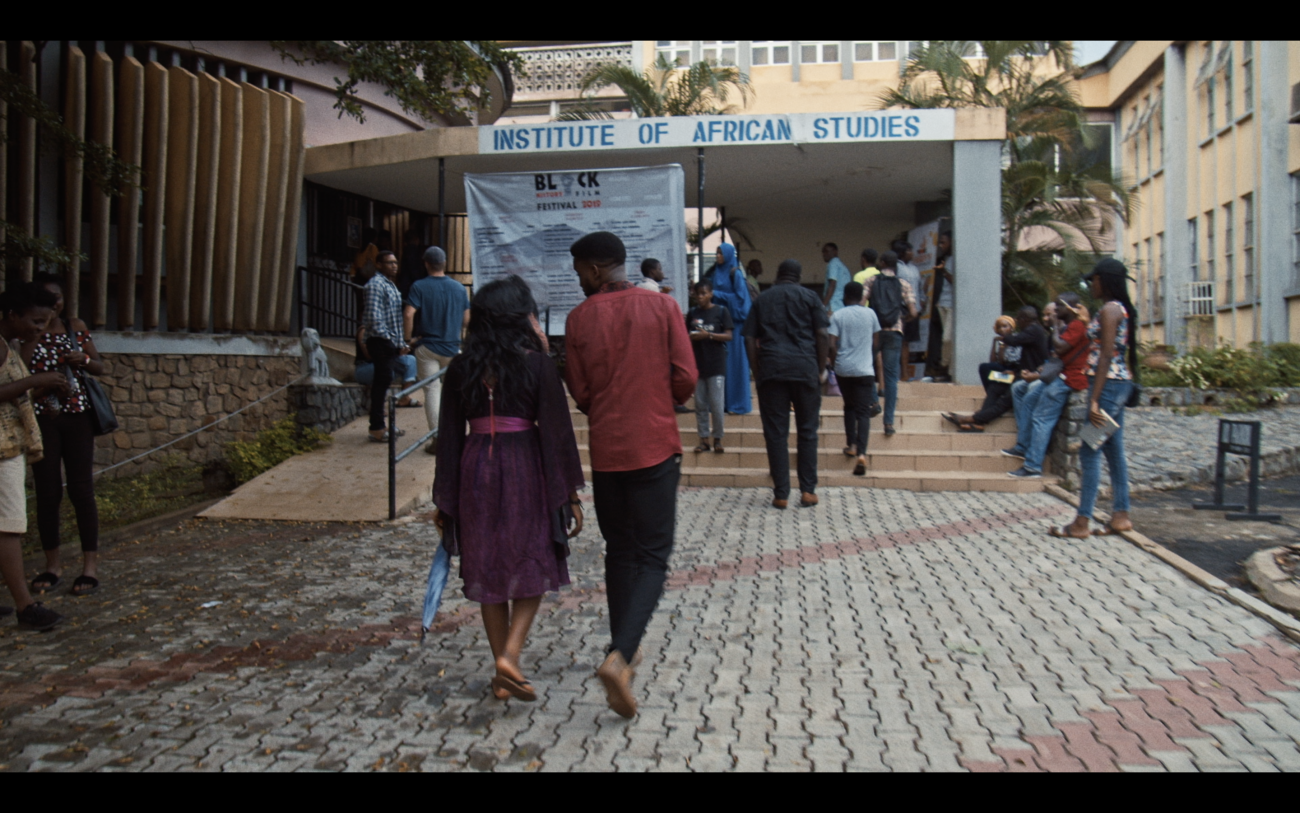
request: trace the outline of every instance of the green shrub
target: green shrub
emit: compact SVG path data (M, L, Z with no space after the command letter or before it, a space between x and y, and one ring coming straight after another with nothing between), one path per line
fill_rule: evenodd
M1283 343L1266 346L1257 342L1242 350L1223 343L1214 349L1196 348L1172 361L1168 371L1142 370L1142 383L1147 386L1178 386L1202 389L1219 388L1236 389L1243 393L1262 393L1270 388L1300 386L1300 345Z
M290 415L257 434L252 441L236 441L227 445L226 457L236 482L242 484L295 455L315 450L333 439L329 434L313 428L298 425L294 416Z

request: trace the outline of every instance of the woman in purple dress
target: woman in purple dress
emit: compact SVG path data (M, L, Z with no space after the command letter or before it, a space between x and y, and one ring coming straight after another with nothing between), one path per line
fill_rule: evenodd
M577 491L585 485L565 391L555 363L543 352L545 339L536 320L536 304L526 284L515 275L486 285L474 296L464 349L449 365L443 384L433 499L438 507L435 519L449 553L460 556L465 597L481 604L484 625L495 660L494 695L535 701L536 695L520 668L520 656L542 594L568 584L568 540L582 530L583 515Z

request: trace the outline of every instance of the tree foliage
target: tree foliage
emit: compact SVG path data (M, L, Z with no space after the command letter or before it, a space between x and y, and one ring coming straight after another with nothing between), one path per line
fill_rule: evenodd
M348 115L364 123L365 117L357 89L362 82L371 82L384 86L385 95L395 98L406 113L431 122L444 115L471 113L491 101L488 86L495 66L502 66L515 75L523 73L523 61L518 55L503 48L495 41L270 41L282 58L299 64L332 65L346 68L346 77L335 77L336 108L340 117Z
M561 121L603 119L611 118L609 113L597 107L594 93L611 85L619 88L627 98L632 111L636 117L657 117L728 114L737 112L749 103L754 91L747 76L734 67L719 66L703 60L680 70L661 53L651 68L642 72L628 65L608 64L595 67L584 79L581 89L584 99L577 107L562 112L556 119ZM739 107L730 101L737 95L740 101Z
M1030 301L1040 304L1079 280L1079 272L1092 265L1113 233L1115 219L1128 222L1136 202L1119 178L1110 174L1106 164L1100 161L1073 86L1077 75L1068 41L938 41L922 44L911 54L898 87L878 96L880 107L935 108L1005 108L1006 114L1002 200L1004 306L1011 308Z

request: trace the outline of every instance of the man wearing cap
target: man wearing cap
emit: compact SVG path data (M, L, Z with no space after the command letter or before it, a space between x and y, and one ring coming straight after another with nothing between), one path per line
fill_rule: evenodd
M566 324L566 381L578 408L588 416L593 495L599 527L606 543L605 572L612 642L597 674L604 685L611 709L627 719L636 715L636 701L630 689L640 643L663 589L674 541L676 496L683 450L674 405L685 403L694 392L697 376L694 353L680 307L673 298L639 288L627 279L625 246L615 234L596 231L579 239L570 249L586 300L570 312Z
M424 379L444 368L459 351L462 332L470 318L468 297L462 284L446 276L446 253L435 245L424 252L423 261L428 276L412 283L404 309L404 338L416 357L419 378ZM438 425L441 384L441 377L426 385L424 404L428 426L431 431ZM426 452L436 453L437 437L426 446Z

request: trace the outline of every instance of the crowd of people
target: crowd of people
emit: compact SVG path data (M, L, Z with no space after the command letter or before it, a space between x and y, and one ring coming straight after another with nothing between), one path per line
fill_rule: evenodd
M823 390L833 376L844 403L845 455L855 459L855 475L866 472L871 418L884 413L884 433L893 434L903 350L916 334L919 281L906 242L860 253L861 270L851 276L833 243L823 249L828 272L821 297L801 284L803 267L793 258L779 263L774 286L760 293L754 279L763 272L757 260L742 271L733 245L720 246L713 271L692 287L692 307L684 318L655 259L642 262L640 284L628 280L626 247L615 234L595 231L571 245L572 263L586 298L567 318L564 373L553 360L530 287L515 275L484 285L470 301L462 285L446 276L446 254L435 246L420 254L425 276L398 290L401 265L392 251L376 253L376 273L367 283L357 371L371 388L370 437L386 441L384 398L395 374L410 382L445 369L423 394L426 421L438 434L428 450L438 457L433 493L441 541L431 574L431 587L446 581L449 557L458 555L465 597L479 603L495 665L492 689L499 698L536 699L520 658L543 594L568 585L569 540L582 531L584 475L567 398L587 415L593 501L604 543L610 640L597 671L612 710L628 719L638 712L632 685L641 656L641 642L661 594L674 544L676 496L684 452L675 411L694 397L699 444L694 453L724 452L724 415L750 411L750 376L755 381L776 509L787 509L791 496L788 432L794 414L799 505L816 506L818 432ZM46 630L61 618L32 598L63 583L58 520L64 473L80 533L84 565L70 592L84 596L98 589L97 525L92 476L94 433L86 395L86 376L101 375L105 367L83 322L62 318L63 295L57 277L40 277L0 294L0 561L21 625ZM979 367L986 398L972 415L943 415L962 431L977 432L1008 410L1016 415L1017 443L1002 453L1024 461L1011 477L1040 477L1053 429L1071 392L1088 392L1089 422L1100 429L1096 441L1081 448L1082 496L1076 519L1053 536L1089 537L1104 456L1114 485L1114 513L1100 533L1130 530L1123 438L1124 410L1133 393L1135 309L1128 298L1124 265L1105 259L1086 277L1101 306L1093 316L1074 292L1064 292L1040 314L1032 305L997 321L989 361ZM27 530L24 484L26 464L32 463L45 570L28 584L23 573L21 537ZM942 258L934 287L952 282L950 258Z
M863 471L873 408L893 417L899 350L918 311L913 283L900 273L900 251L861 256L866 271L860 282L836 271L823 298L801 285L802 265L793 259L780 263L774 286L754 297L730 244L718 249L715 271L692 287L693 308L684 317L647 260L640 284L628 280L625 245L614 233L598 232L581 237L570 249L585 299L568 317L563 375L552 358L527 284L513 276L484 285L472 300L463 350L450 360L441 397L434 519L444 539L434 564L459 554L466 598L479 602L495 665L493 694L530 701L538 696L520 662L542 593L568 585L568 541L582 529L584 476L564 388L588 419L592 494L604 543L610 639L597 670L611 709L628 719L638 712L632 685L641 656L641 641L662 592L674 543L676 494L684 455L675 410L695 396L699 453L724 450L723 416L737 405L733 369L754 377L773 484L772 507L786 509L792 496L787 439L792 412L796 424L799 503L817 506L817 437L823 385L834 370L845 402L846 452ZM1006 452L1023 456L1030 472L1051 429L1034 419L1081 379L1094 391L1090 411L1099 422L1105 413L1122 424L1132 308L1124 292L1122 265L1102 263L1091 277L1095 292L1107 302L1085 332L1086 311L1072 292L1061 295L1046 329L1032 308L998 324L999 339L982 373L990 383L985 411L961 423L973 425L999 407L1024 410L1022 445ZM1122 432L1115 432L1085 463L1085 496L1077 523L1051 532L1078 536L1088 529L1101 454L1122 482ZM1127 528L1125 491L1117 489L1112 531ZM887 382L884 409L876 403L878 372ZM1061 358L1063 373L1050 377L1052 358ZM744 354L737 369L734 347Z

